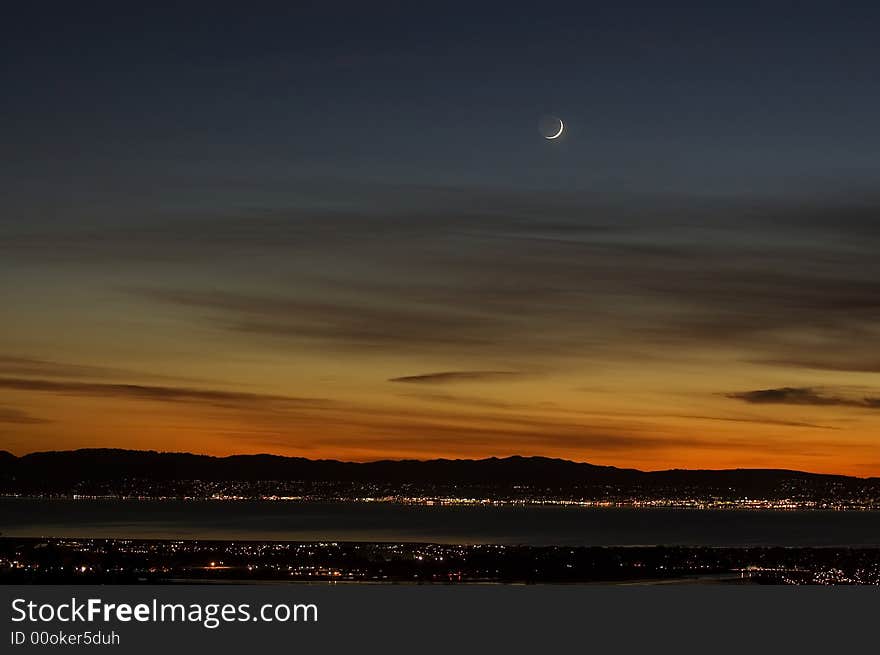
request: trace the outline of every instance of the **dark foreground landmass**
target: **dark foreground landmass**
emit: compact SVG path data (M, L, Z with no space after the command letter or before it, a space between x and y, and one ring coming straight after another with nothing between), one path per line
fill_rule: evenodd
M300 542L1 538L0 543L0 583L69 584L207 582L253 582L458 583L639 583L688 582L741 584L880 584L880 548L792 548L770 547L728 548L692 547L561 547L345 542Z
M217 457L180 453L100 449L34 453L20 457L0 450L0 494L123 497L247 498L294 498L306 500L393 500L397 502L429 502L449 500L520 502L586 501L590 502L733 503L743 505L765 502L778 506L842 508L880 508L880 478L864 478L767 469L642 471L539 457L513 457L476 460L383 461L360 463L260 455Z

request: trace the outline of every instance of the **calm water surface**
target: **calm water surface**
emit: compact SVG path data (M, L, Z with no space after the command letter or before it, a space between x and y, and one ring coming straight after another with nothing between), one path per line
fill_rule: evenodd
M271 502L0 499L0 532L5 536L217 539L409 541L418 542L589 545L780 545L795 546L880 545L880 511L847 511L697 510L671 509L546 507L486 507L414 506L380 504Z

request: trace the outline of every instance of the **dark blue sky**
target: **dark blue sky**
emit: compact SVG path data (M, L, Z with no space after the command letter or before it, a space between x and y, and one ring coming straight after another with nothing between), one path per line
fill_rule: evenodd
M457 184L595 190L789 193L819 187L864 186L876 177L880 134L875 125L880 103L877 77L879 10L864 3L713 3L435 3L356 3L292 3L273 10L237 3L235 9L207 3L202 9L59 3L7 10L2 47L4 90L2 128L6 171L43 183L89 172L130 187L160 175L246 180L268 174L418 184ZM535 122L547 111L563 117L569 126L565 142L548 144L536 137Z

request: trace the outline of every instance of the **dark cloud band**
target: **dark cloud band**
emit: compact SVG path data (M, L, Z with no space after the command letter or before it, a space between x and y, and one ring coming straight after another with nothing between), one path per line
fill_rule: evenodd
M873 397L851 398L826 393L810 387L783 387L757 390L728 394L728 397L754 404L774 404L824 406L837 406L854 407L870 409L880 409L880 397Z

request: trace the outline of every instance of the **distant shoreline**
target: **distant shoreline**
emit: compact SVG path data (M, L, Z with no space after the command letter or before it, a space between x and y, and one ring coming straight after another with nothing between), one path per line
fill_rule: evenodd
M351 498L233 497L143 496L60 494L49 495L0 493L0 500L51 500L85 502L98 501L141 502L213 502L258 503L394 505L428 507L566 507L576 509L663 509L709 511L723 511L738 510L804 512L818 511L835 512L867 512L880 511L880 504L860 505L836 505L811 502L798 503L768 499L759 499L740 502L732 501L687 501L665 500L621 501L498 499L434 499L428 500L420 498Z

